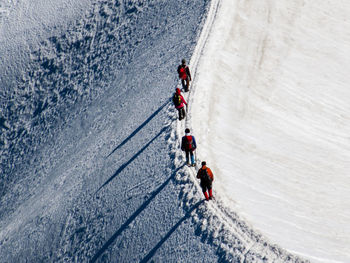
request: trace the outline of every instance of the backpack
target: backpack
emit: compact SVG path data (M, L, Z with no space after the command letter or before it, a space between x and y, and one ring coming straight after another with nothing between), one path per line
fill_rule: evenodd
M187 78L186 70L187 66L183 67L180 67L179 72L179 77L184 80Z
M203 169L202 168L201 175L201 182L206 185L211 185L212 181L207 170L207 168Z
M193 141L193 137L191 136L186 136L186 144L185 146L186 150L192 150L194 148Z
M179 94L175 93L173 97L173 102L175 106L180 106L181 104L181 96Z

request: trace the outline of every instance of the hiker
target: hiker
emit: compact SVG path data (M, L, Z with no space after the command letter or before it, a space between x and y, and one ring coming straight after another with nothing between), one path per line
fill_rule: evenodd
M186 60L184 59L182 59L182 64L178 66L177 72L178 70L179 77L181 80L182 86L185 92L188 92L189 90L190 81L192 81L190 72L189 68L186 64Z
M197 178L201 180L200 185L201 187L206 200L208 201L212 199L213 199L212 188L212 183L214 179L211 169L206 166L206 162L204 161L200 164L202 164L202 167L198 170L197 177ZM209 197L208 195L209 192Z
M185 109L184 110L185 104L187 107L187 103L183 97L179 88L176 88L176 91L173 96L173 102L175 106L179 113L179 119L180 121L185 118L186 114Z
M196 165L193 151L196 150L196 142L195 137L190 134L190 129L186 128L185 131L185 136L182 137L181 150L186 152L186 162L189 167L191 165L194 166ZM189 157L191 157L191 163L190 165Z

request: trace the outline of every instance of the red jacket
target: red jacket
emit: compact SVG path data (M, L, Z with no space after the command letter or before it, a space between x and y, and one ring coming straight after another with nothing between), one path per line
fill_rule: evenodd
M179 96L180 94L181 102L179 106L174 106L177 108L175 109L180 109L184 107L184 104L187 105L187 103L181 93L180 89L176 89L176 92Z

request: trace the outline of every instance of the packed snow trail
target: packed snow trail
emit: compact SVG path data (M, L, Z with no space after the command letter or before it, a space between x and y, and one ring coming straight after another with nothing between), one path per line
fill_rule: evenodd
M268 240L315 262L350 262L350 209L350 176L350 121L349 59L350 5L348 1L327 2L303 1L237 1L223 0L210 37L199 63L195 93L191 109L193 132L198 141L199 157L206 160L218 177L214 185L223 205L245 218L246 222L268 238Z

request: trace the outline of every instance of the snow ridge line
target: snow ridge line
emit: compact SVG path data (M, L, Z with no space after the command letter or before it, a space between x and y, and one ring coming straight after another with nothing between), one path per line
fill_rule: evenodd
M237 214L227 209L219 197L215 202L209 202L201 205L196 209L192 211L192 219L198 226L198 231L195 233L202 236L202 240L217 247L217 252L221 260L232 262L309 262L294 255L275 245L271 244L259 233L250 226ZM197 169L184 167L180 168L185 161L181 149L180 151L181 140L185 128L191 128L191 115L190 106L195 96L196 88L196 81L194 80L187 97L187 101L189 105L187 115L185 122L175 121L173 128L173 133L171 137L175 140L173 145L175 154L175 167L180 169L175 179L183 186L179 197L183 197L183 205L185 212L190 211L192 207L203 199L202 192L196 177ZM190 67L192 71L192 76L196 75L200 58L203 53L222 0L212 0L205 22L193 54L190 61ZM198 166L200 160L196 160Z

